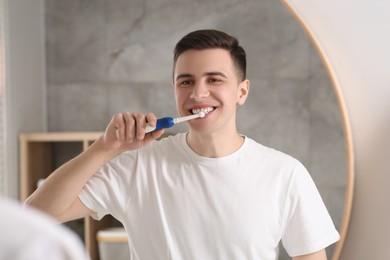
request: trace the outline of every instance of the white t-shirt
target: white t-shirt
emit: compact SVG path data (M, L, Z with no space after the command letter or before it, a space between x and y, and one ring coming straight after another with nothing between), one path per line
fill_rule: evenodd
M46 260L87 260L89 257L80 240L75 234L60 225L47 215L39 211L29 208L24 208L16 202L8 199L0 199L0 259L25 260L35 260L39 259Z
M230 155L220 158L208 158L200 156L190 149L186 142L185 134L178 134L153 143L139 150L127 152L115 158L100 169L88 182L79 197L86 206L96 212L95 218L99 219L109 213L122 222L128 234L130 250L134 259L146 260L161 259L200 259L204 260L229 259L277 259L278 245L281 239L289 256L303 255L320 250L337 241L339 236L316 188L306 169L295 159L278 151L265 147L246 137L240 149Z

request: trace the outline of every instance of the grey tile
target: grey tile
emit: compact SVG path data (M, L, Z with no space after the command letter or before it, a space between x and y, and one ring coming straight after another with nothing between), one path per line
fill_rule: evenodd
M309 75L310 53L313 47L306 33L295 18L280 1L274 1L270 4L272 6L270 15L271 19L270 23L272 32L271 39L273 44L273 48L272 71L274 76L285 78L307 78Z
M334 91L327 78L320 80L317 78L310 79L311 89L311 101L310 105L311 115L311 140L310 167L313 175L315 176L317 183L328 186L332 183L339 185L345 186L347 167L346 148L343 125L341 115Z
M110 119L107 115L106 94L106 90L105 86L82 84L68 84L64 85L50 85L48 93L48 100L49 112L48 110L49 131L104 131Z
M305 162L308 160L308 151L310 138L309 105L309 96L308 85L306 81L294 79L289 80L273 79L252 82L251 92L246 104L239 111L239 119L238 123L242 132L251 136L259 142L290 154Z
M126 111L133 112L139 112L144 113L153 112L158 116L164 116L164 114L172 114L175 110L175 102L172 88L168 82L163 83L145 82L132 82L126 85L122 84L120 85L114 84L109 87L108 94L108 110L110 114Z
M47 50L46 54L47 58L47 75L49 83L84 81L93 81L103 79L106 68L106 63L104 58L105 48L104 0L92 1L78 1L72 0L70 1L46 1L46 42Z

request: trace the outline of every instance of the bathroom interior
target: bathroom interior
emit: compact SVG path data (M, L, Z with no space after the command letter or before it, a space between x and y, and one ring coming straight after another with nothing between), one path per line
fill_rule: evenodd
M1 113L0 168L0 195L21 201L21 135L35 133L102 133L114 113L124 111L154 112L158 117L177 116L172 88L172 53L175 43L188 32L198 29L212 28L224 31L237 37L247 53L248 65L247 77L251 82L250 94L246 104L238 109L237 123L239 132L262 144L287 153L300 160L308 169L341 236L340 241L327 249L328 258L336 260L390 259L389 192L390 141L388 135L390 128L390 76L388 71L390 56L390 19L385 11L390 9L390 4L380 0L368 1L335 1L261 0L187 1L107 0L87 1L1 0L0 41L3 54L0 68L3 76L0 106ZM80 152L80 142L53 142L50 159L53 167L57 167ZM84 239L83 221L67 225ZM183 123L167 130L171 135L188 130ZM281 247L279 259L290 259ZM93 259L99 259L99 252L93 252ZM112 225L119 224L110 219Z

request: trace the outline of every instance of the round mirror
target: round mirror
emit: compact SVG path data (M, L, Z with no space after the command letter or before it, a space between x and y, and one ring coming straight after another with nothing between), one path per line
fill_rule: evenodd
M103 130L114 112L126 110L131 111L155 112L157 116L176 116L175 103L171 87L172 51L175 44L182 36L195 29L212 28L219 29L237 37L248 54L248 77L251 81L250 95L246 104L239 109L238 120L239 131L262 144L278 149L295 157L305 165L311 174L342 238L341 242L328 248L328 256L337 256L341 248L349 217L349 202L345 205L345 196L348 185L348 146L344 134L346 125L340 105L340 98L335 92L328 74L314 46L303 29L294 17L280 1L266 0L242 2L226 1L200 2L194 1L173 3L169 1L159 1L153 4L145 1L114 1L81 3L58 1L46 1L47 69L49 102L48 106L49 120L48 125L50 131L92 131ZM170 129L171 133L187 130L183 125ZM279 259L289 259L282 249Z

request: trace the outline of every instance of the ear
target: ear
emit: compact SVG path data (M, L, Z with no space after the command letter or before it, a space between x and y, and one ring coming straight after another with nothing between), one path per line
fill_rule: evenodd
M250 85L250 81L247 79L243 81L239 84L238 94L237 101L238 106L239 105L243 105L245 102L248 96L249 92Z

